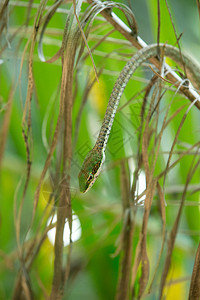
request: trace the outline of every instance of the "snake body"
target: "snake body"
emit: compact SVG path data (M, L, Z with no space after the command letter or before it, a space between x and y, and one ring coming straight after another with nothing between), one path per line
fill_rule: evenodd
M120 99L129 80L135 71L142 63L151 58L157 56L158 51L164 49L164 54L173 60L177 63L183 68L183 63L186 70L188 76L192 82L196 83L200 83L200 69L197 63L192 60L191 58L184 54L180 55L179 49L174 47L170 45L159 44L160 49L158 49L158 44L152 44L138 51L127 63L124 67L119 76L115 84L111 94L101 128L96 142L94 147L87 155L84 161L79 174L79 187L81 192L85 192L89 190L99 175L103 165L105 158L105 152L107 143Z

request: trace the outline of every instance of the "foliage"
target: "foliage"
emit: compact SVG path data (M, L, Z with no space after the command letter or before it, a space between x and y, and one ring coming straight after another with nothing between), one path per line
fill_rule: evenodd
M194 88L189 89L184 80L184 72L170 60L166 61L183 80L179 83L167 74L165 80L157 57L136 71L127 86L121 100L108 143L103 171L91 190L84 195L79 192L77 175L86 154L94 145L112 88L124 65L139 47L138 33L149 44L159 42L181 46L181 51L189 51L191 56L195 56L198 23L191 28L191 22L198 22L198 2L188 5L187 1L177 1L168 6L166 1L155 1L126 2L130 9L125 4L108 1L104 2L107 10L103 10L102 2L90 4L79 1L15 1L3 0L0 5L0 165L1 169L0 184L1 193L0 222L0 299L115 299L144 298L189 299L198 299L200 293L198 267L199 263L200 199L200 175L199 158L200 134L199 127L199 101L194 101L193 91L198 92L199 82L192 82ZM81 237L73 242L73 216L79 219L81 226ZM111 10L133 30L128 32L112 18ZM52 228L56 228L55 245L51 243L47 234ZM183 9L191 11L184 23L181 15ZM63 234L69 237L68 246L63 246ZM67 235L64 231L66 223L69 229ZM53 223L53 215L57 215L57 222Z

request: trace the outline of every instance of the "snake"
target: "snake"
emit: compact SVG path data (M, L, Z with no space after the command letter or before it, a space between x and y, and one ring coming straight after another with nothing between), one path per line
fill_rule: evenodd
M120 73L120 74L114 85L106 110L104 118L99 133L98 137L94 146L91 151L87 154L83 162L82 166L78 175L80 192L84 193L88 191L92 186L98 177L102 169L103 164L105 160L105 156L106 148L108 140L113 123L120 99L129 80L138 67L143 63L148 60L154 57L158 57L158 53L164 49L164 55L168 57L180 65L184 69L186 70L187 77L192 79L192 82L199 83L200 81L200 68L197 63L186 54L180 54L180 50L172 45L162 44L153 44L145 47L141 49L135 54L130 58Z

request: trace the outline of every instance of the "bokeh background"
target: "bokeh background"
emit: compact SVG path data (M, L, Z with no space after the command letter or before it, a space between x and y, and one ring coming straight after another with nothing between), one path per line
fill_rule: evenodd
M99 77L99 83L95 83L87 95L79 126L77 120L81 103L86 91L87 84L95 78L92 64L89 56L79 62L74 75L74 99L72 117L73 154L71 176L71 194L74 219L78 220L74 229L70 276L67 282L63 299L114 299L119 271L119 260L120 234L123 226L122 213L120 162L129 160L130 182L132 181L137 149L137 134L140 123L139 113L144 94L138 94L130 104L123 107L131 97L140 92L154 73L146 66L137 71L132 78L122 98L108 144L106 159L104 170L92 189L86 194L79 193L77 176L84 158L95 142L113 85L126 62L136 50L121 34L115 31L92 52L97 70L104 69ZM6 20L6 25L0 32L0 121L2 129L6 113L10 108L10 115L4 152L2 146L0 177L0 299L11 299L18 276L21 264L18 257L19 245L17 245L16 224L26 177L27 163L27 155L22 130L23 113L27 91L28 75L28 60L30 47L27 43L31 35L34 18L41 1L32 1L30 6L28 1L9 1L7 12L0 18L0 26ZM20 218L20 246L25 247L34 237L39 236L38 228L43 231L51 215L56 213L56 205L53 201L47 209L47 204L51 196L52 189L51 182L59 152L59 148L53 157L51 168L42 185L34 225L28 232L32 216L35 191L46 159L59 111L60 87L62 68L60 59L50 64L43 62L39 59L37 40L33 58L34 89L31 105L31 125L30 158L32 162L31 175ZM173 253L171 265L165 288L166 299L187 299L196 250L198 245L200 232L200 172L198 168L189 184ZM192 154L184 157L176 167L168 175L165 189L166 195L166 241L159 266L155 275L155 280L150 294L146 293L144 299L158 299L158 288L167 250L167 238L177 216L182 194L193 156ZM200 60L199 42L200 34L198 9L196 1L168 1L173 20L182 50L198 61ZM45 299L51 290L53 274L54 258L53 242L55 233L53 229L46 237L34 258L27 276L31 284L35 299ZM139 35L147 44L157 42L157 1L139 0L141 1L120 1L131 7L137 20ZM66 19L71 3L69 2L60 6L48 24L43 39L43 48L46 59L51 58L61 46ZM150 264L150 283L154 272L162 238L162 219L160 215L158 196L154 196L148 223L147 247ZM198 108L192 107L181 130L177 151L186 149L200 140L200 121ZM158 175L165 165L167 152L173 140L181 119L182 115L173 120L166 131L162 141L162 150L155 168ZM176 39L165 1L160 1L161 15L160 42L176 45ZM113 27L99 15L93 23L88 39L90 49ZM141 230L144 208L142 200L136 214L133 244L133 258ZM182 104L188 105L188 100L177 94L171 109L171 115ZM145 174L141 172L138 183L138 194L145 189ZM165 105L169 104L176 91L171 88L164 97ZM64 261L68 254L68 230L65 234ZM124 15L118 10L113 9L115 13L125 21ZM139 270L135 286L137 292L140 274ZM82 11L86 9L88 3L83 3ZM54 1L48 1L47 6L53 5ZM1 9L6 1L2 1L0 5ZM42 218L42 225L38 227Z

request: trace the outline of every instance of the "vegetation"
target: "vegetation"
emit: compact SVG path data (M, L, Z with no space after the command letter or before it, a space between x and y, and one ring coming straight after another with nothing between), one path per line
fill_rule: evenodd
M164 67L164 52L158 57L147 62L135 72L127 86L120 102L106 150L106 159L102 173L90 190L84 194L79 193L78 175L85 156L95 143L113 86L126 62L141 48L141 37L147 44L166 43L175 46L198 60L198 35L200 7L199 1L138 1L104 2L89 0L83 4L81 0L66 1L62 0L20 1L2 0L0 6L0 201L0 299L118 299L200 299L200 278L199 274L200 256L199 236L200 230L200 152L199 83L171 60L165 59L171 69L168 73ZM121 21L113 18L113 13L118 16ZM122 22L132 29L127 31ZM174 74L180 76L178 82Z

